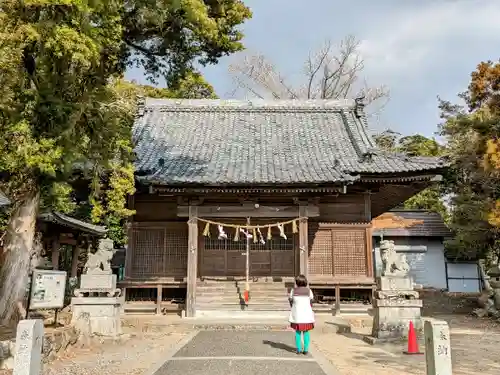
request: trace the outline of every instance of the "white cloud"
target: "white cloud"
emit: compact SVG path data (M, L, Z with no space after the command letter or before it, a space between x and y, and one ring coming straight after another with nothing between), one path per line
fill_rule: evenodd
M497 47L500 41L500 24L498 16L500 12L500 0L462 0L450 1L436 0L431 2L418 1L416 6L410 7L403 7L372 21L365 31L360 50L366 61L367 69L371 75L381 76L387 76L415 71L412 67L422 73L428 68L434 65L437 57L445 57L448 64L451 59L462 54L464 49L476 48L473 43L488 44L494 41Z

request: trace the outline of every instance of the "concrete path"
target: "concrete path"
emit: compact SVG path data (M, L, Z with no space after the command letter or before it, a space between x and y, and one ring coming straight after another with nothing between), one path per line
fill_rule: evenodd
M312 348L309 355L296 355L294 344L294 333L289 331L201 331L194 333L181 342L173 352L166 354L164 362L158 364L146 375L261 375L286 375L297 374L320 375L338 375L337 371L326 358Z

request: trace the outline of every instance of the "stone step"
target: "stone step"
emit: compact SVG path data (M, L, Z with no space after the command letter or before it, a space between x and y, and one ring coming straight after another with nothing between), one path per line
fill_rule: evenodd
M130 314L155 313L156 311L156 304L152 303L126 303L123 305L123 309L126 314Z
M222 296L227 296L233 298L243 297L245 293L229 292L211 292L197 291L195 296L211 297L216 298ZM249 291L250 298L271 298L284 299L288 299L288 294L280 292L281 293L274 292L270 292L264 293Z
M240 291L242 292L246 290L244 285L238 287L234 286L230 287L210 286L197 286L197 291L214 292L230 292L228 291L235 292ZM260 287L262 286L256 287L251 285L248 289L252 292L275 292L288 293L288 289L284 287Z
M332 313L334 309L334 306L325 304L313 304L313 311L316 313Z
M195 300L206 301L218 301L227 300L238 301L243 299L243 296L233 295L197 295ZM258 296L250 295L250 300L257 301L265 301L288 302L288 298L285 296Z
M357 304L341 304L340 307L339 315L368 315L372 307L371 305Z
M227 295L211 296L201 295L197 295L195 300L200 301L214 302L221 301L238 301L243 300L243 296L241 297L234 295L229 296ZM252 296L251 294L249 300L254 301L280 302L288 302L288 298L281 296Z
M223 319L227 322L234 322L240 320L246 321L249 319L258 319L269 320L276 319L283 323L279 323L288 326L289 311L261 310L234 310L232 309L218 310L196 309L196 318L200 319L207 318L214 318Z
M249 303L248 305L244 305L237 303L229 303L207 304L197 304L197 309L205 310L218 310L216 309L225 310L258 310L281 311L290 311L290 306L283 304L281 305L265 303Z
M228 286L245 286L246 282L244 280L242 281L235 282L231 281L225 282L226 281L221 282L203 281L199 281L198 280L197 285L214 286L219 286L223 287ZM280 286L285 287L290 286L290 284L282 282L255 282L251 281L250 280L249 285L267 287L271 287Z

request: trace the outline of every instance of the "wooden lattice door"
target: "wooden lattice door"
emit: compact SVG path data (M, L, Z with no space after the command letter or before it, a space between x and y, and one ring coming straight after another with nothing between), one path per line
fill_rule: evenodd
M371 277L373 274L373 268L371 254L371 233L369 225L361 224L344 225L338 224L319 223L309 222L309 237L310 251L308 261L309 274L313 276L324 277L349 277L353 278L361 276Z

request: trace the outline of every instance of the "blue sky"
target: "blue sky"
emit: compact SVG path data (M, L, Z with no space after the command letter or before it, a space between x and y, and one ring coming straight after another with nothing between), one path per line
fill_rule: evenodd
M244 43L248 53L264 54L287 78L298 80L309 52L319 49L327 38L334 43L340 42L346 35L352 34L361 41L360 52L365 62L365 68L362 75L370 85L387 85L392 97L378 119L372 118L369 125L375 132L389 128L406 135L418 133L430 136L436 131L439 120L437 106L437 95L447 99L455 100L456 94L466 88L470 74L481 60L497 60L500 56L500 0L355 0L351 2L332 0L245 0L245 4L253 10L253 18L241 27L245 35ZM205 77L215 88L218 95L224 99L234 87L228 68L229 64L242 57L237 54L222 59L218 65L202 69ZM145 82L140 70L134 69L127 73L127 78Z

